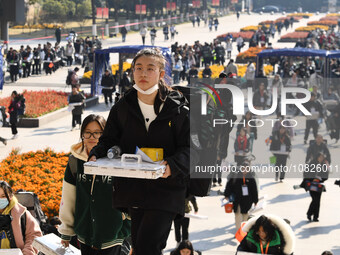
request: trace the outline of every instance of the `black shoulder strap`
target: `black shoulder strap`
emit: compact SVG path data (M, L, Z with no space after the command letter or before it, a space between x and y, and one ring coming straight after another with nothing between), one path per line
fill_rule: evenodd
M21 223L21 229L23 237L23 241L25 242L25 238L26 226L26 216L27 218L26 214L26 210L25 212L21 217L20 219Z
M68 164L69 162L69 166L72 174L75 179L77 175L77 158L76 158L71 154L70 153Z

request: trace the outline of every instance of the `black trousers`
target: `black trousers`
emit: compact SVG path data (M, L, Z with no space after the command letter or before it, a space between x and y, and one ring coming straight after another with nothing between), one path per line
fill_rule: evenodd
M71 66L73 62L73 60L72 56L67 56L67 66Z
M171 229L172 222L176 215L175 213L168 212L156 210L146 210L139 208L130 208L131 222L131 228L132 246L134 251L134 255L158 255L162 254L162 250L166 247L166 243Z
M310 195L312 199L312 200L309 207L307 214L309 216L314 216L314 219L318 219L319 217L320 204L321 196L322 192L309 191Z
M285 172L283 170L284 166L286 166L288 156L287 155L275 154L276 158L276 162L275 166L280 168L280 171L275 172L276 178L278 178L279 177L279 173L280 173L280 180L283 180L285 176Z
M30 76L31 70L31 63L26 62L24 67L23 68L23 77L27 77Z
M318 125L318 120L306 120L306 127L304 137L305 142L308 138L311 127L313 132L314 138L316 138L318 131L319 123Z
M215 171L213 175L213 183L219 182L217 183L221 184L222 182L222 171ZM221 165L221 160L217 160L217 165ZM186 240L185 238L184 240Z
M91 247L84 244L80 243L81 254L84 255L120 255L121 246L120 245L116 246L110 248L97 250L98 249L92 249Z
M72 114L72 127L75 127L77 123L78 124L81 125L82 120L81 119L81 115L76 114Z
M14 135L18 133L17 128L17 124L16 117L10 117L11 130L13 135Z
M52 74L52 68L49 67L49 64L51 63L44 63L44 67L46 75L48 74Z
M189 234L188 230L190 221L190 219L185 217L183 217L179 219L175 219L174 222L175 232L175 236L176 242L180 242L185 240L189 240ZM182 236L181 233L181 227L182 229Z
M36 74L40 73L41 75L41 66L39 58L38 60L34 60L32 68L32 74Z
M112 92L114 92L110 89L103 89L102 92L104 96L106 106L107 104L108 106L108 99L112 105L113 100L112 99Z
M142 36L142 40L144 46L145 44L145 36Z

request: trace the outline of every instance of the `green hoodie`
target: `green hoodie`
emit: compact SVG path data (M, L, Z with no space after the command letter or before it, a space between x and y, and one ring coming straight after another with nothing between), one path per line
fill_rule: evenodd
M247 236L246 237L247 241L251 242L252 244L256 246L257 250L258 251L256 252L261 254L261 249L260 244L259 242L255 240L254 235L254 230L250 230ZM269 246L270 247L277 246L281 245L281 239L278 231L276 229L274 235L273 240L270 241ZM266 249L267 247L266 245L262 248Z
M84 169L83 164L87 161L87 156L86 152L81 150L81 143L71 146L71 153L77 160L77 177L73 176L70 168L70 164L67 165L64 177L62 199L60 209L60 217L62 224L59 228L63 240L70 240L72 235L77 235L80 242L97 249L103 249L122 244L124 238L130 235L130 221L124 213L112 208L112 177L108 176L94 176L84 174Z

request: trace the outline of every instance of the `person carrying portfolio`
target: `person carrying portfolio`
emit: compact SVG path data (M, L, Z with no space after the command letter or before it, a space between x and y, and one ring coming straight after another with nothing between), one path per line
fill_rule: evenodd
M153 180L147 179L121 178L114 178L113 187L113 206L122 210L128 210L131 217L131 231L133 254L138 255L159 255L166 246L166 242L170 231L172 222L177 214L184 215L184 209L187 186L187 177L189 173L189 147L190 131L188 113L186 106L187 102L184 96L177 91L174 91L165 84L164 78L166 61L160 50L152 48L147 48L138 52L132 63L134 85L111 109L106 126L97 146L90 153L90 161L94 161L98 158L104 157L112 146L120 146L122 153L134 154L137 146L141 148L154 148L163 149L164 157L165 172L161 178Z
M63 182L62 195L59 214L60 219L62 223L58 229L64 246L68 247L72 237L76 235L79 242L82 255L114 255L121 254L121 246L124 239L130 235L130 221L126 215L111 207L112 195L112 177L108 176L94 176L84 174L84 169L83 165L87 160L90 151L97 143L99 138L103 131L106 121L102 116L91 114L85 118L81 128L80 135L81 141L71 147L71 154L66 168Z

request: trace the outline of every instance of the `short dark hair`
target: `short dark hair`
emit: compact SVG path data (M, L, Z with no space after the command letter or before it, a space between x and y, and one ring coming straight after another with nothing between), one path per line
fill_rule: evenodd
M7 182L2 180L1 182L0 180L0 189L1 187L4 191L4 193L9 203L10 201L10 199L13 195L13 191L11 187Z
M185 240L181 242L178 247L177 250L179 252L184 249L188 249L192 252L189 254L193 255L194 253L194 251L192 243L188 240Z
M79 71L79 69L80 68L76 67L74 69L75 72Z
M330 251L325 251L320 255L332 255L334 254Z
M96 121L101 128L103 130L104 130L106 123L106 122L105 118L99 115L91 114L84 119L82 124L81 127L80 137L82 140L82 152L84 149L84 143L82 138L85 130L88 124L94 121Z

